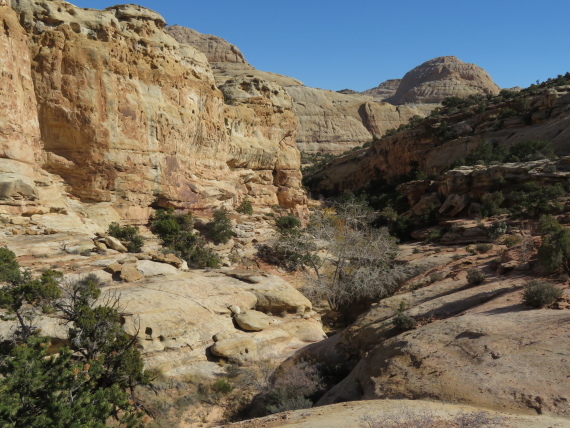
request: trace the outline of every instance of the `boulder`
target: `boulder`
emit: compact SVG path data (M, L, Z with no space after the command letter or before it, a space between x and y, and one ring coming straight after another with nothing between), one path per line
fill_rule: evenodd
M239 337L235 338L223 339L213 344L210 349L213 354L217 356L226 358L230 360L234 360L242 362L256 360L258 357L257 347L253 339L248 337Z
M260 331L265 329L269 327L272 322L272 318L261 312L253 310L247 310L236 315L234 318L239 327L247 331Z
M120 277L123 281L128 282L135 282L145 277L144 276L134 265L123 265L121 270L120 273Z
M106 246L114 250L118 251L122 253L126 253L128 251L127 249L118 239L111 236L105 236L104 239Z

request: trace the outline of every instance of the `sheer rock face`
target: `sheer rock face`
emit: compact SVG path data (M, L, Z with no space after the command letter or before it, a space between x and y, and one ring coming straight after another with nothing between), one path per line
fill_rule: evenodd
M500 89L483 69L474 64L465 63L453 56L445 56L433 59L424 63L408 72L401 81L395 94L386 101L396 105L408 103L439 103L445 98L451 96L467 97L472 94L498 94Z
M267 130L277 121L283 126L283 134L295 135L296 123L290 113L275 119L266 110L274 101L259 93L250 115L234 113L234 108L225 105L206 56L191 46L181 44L164 32L165 20L155 12L136 5L115 6L104 10L82 9L60 0L48 1L12 0L12 6L19 15L23 30L17 23L16 13L6 6L1 12L20 33L0 36L1 43L11 43L12 50L2 49L2 55L15 55L20 62L4 61L2 65L24 71L17 75L8 69L1 77L12 75L21 80L2 86L2 90L16 92L18 97L2 97L2 109L13 112L5 117L12 125L6 129L25 130L16 134L27 143L8 145L20 148L6 157L37 163L51 173L61 176L69 186L71 194L87 202L110 202L126 219L145 222L152 206L201 209L223 204L230 207L253 191L245 184L251 170L262 170L261 175L269 174L271 198L253 198L263 204L283 203L296 210L296 202L304 203L304 195L300 187L291 191L288 186L297 184L295 180L277 180L285 170L298 169L299 153L278 132L271 136ZM249 145L240 148L241 139L232 137L231 123L237 116L248 129ZM266 148L273 155L259 159L259 152ZM236 163L247 164L247 171L232 169ZM257 150L248 151L253 144Z

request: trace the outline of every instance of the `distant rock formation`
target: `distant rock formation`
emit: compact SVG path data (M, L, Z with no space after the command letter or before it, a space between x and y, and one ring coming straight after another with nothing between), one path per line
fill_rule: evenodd
M364 91L360 93L364 95L372 96L374 100L380 101L384 101L395 94L402 79L391 79L383 82L378 86L374 88L369 89Z
M467 97L472 94L490 94L495 95L499 93L500 89L483 69L474 64L464 63L454 56L443 56L431 60L424 63L408 72L401 81L395 94L385 101L398 105L409 103L440 103L445 98L451 96Z

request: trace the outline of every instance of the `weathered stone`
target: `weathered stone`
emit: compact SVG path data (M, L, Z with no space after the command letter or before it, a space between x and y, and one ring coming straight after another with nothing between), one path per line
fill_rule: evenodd
M224 357L229 359L243 362L246 361L250 361L258 359L257 347L252 338L246 337L239 337L235 338L232 338L220 340L213 344L210 349L213 354L220 357Z
M111 236L107 236L104 238L106 246L114 250L118 251L122 253L126 253L128 251L127 249L118 239Z
M121 270L120 273L120 277L123 281L128 282L135 282L145 277L144 276L134 265L123 265Z
M237 314L234 318L236 322L243 330L250 331L260 331L268 328L272 321L272 318L268 316L261 312L253 310L249 310Z

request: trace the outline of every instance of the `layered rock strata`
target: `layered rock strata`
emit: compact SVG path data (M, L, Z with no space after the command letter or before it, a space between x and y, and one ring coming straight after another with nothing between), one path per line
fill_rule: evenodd
M3 62L2 109L6 123L2 135L5 157L62 177L71 195L90 203L110 202L124 218L137 222L146 221L151 207L167 207L201 209L223 204L231 208L249 193L253 202L265 206L279 204L298 212L303 212L305 201L299 178L299 154L294 144L297 125L290 106L275 105L270 93L251 93L240 100L241 108L225 106L222 92L217 88L207 57L193 47L179 43L164 32L165 20L153 11L134 5L112 7L104 11L77 8L63 1L42 1L14 0L11 6L0 9L6 24L0 38L7 47L1 54L11 56ZM19 190L10 190L11 194L25 193L28 200L34 197L33 173L20 168L28 179L19 181ZM268 188L262 191L246 184L254 180ZM239 121L246 132L235 132L234 121Z
M444 98L452 96L465 97L472 94L486 94L495 95L499 93L500 89L483 69L474 64L465 63L453 56L443 56L428 61L413 69L407 73L400 82L394 95L385 100L396 105L410 103L440 103Z
M508 107L508 102L490 108L483 113L466 116L460 114L443 119L437 118L429 119L417 126L376 142L370 148L358 150L335 160L325 169L313 177L311 186L313 191L326 193L358 190L373 180L394 181L417 170L430 174L439 174L459 159L467 157L484 140L510 146L525 140L545 140L551 142L556 153L565 156L570 154L567 142L570 137L570 86L546 89L541 93L529 97L529 110L521 114L504 120L500 119L501 110ZM442 134L444 126L447 130L445 139Z

